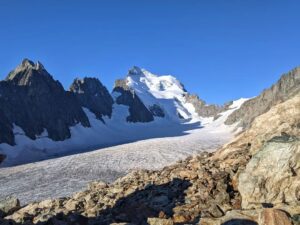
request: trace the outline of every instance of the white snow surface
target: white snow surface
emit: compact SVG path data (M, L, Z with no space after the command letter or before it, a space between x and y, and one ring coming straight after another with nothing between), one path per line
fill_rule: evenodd
M111 119L105 118L105 124L95 118L94 114L85 109L92 124L92 128L85 128L80 125L71 128L72 138L61 142L56 142L49 139L46 131L35 141L31 140L25 136L21 128L15 127L17 145L13 147L4 144L0 144L0 151L8 155L8 161L2 166L9 166L0 169L0 199L12 195L18 197L22 204L37 200L67 196L84 188L90 181L99 180L110 182L134 169L158 169L173 163L178 160L202 151L213 151L231 139L234 135L235 125L229 126L224 125L227 116L242 105L241 104L248 99L240 99L232 104L229 110L225 112L215 121L211 118L191 118L177 122L162 118L156 118L152 123L125 123L129 108L119 105L114 105L113 115ZM149 98L149 104L153 104L151 95L156 92L156 99L160 94L165 99L170 96L163 95L164 89L169 88L174 90L174 95L179 92L180 82L173 87L168 85L160 91L151 86L151 94L144 99ZM30 162L33 157L34 161L42 159L47 160L12 167L12 164ZM63 153L69 156L59 157ZM83 149L88 152L81 153Z

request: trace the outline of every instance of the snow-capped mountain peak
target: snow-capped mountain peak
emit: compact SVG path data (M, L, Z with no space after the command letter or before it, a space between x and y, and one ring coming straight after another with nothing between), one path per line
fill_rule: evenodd
M150 109L154 106L156 107L160 107L164 113L166 118L174 120L184 119L188 119L192 118L195 110L191 106L186 104L185 97L184 97L187 93L183 85L174 77L170 75L156 75L144 69L135 66L131 69L130 69L125 79L126 85L135 92L148 109Z
M129 87L133 88L135 91L139 92L142 90L140 89L145 90L151 93L157 98L166 98L168 99L176 97L185 93L186 91L181 83L174 77L170 75L156 75L144 69L140 69L140 68L135 66L131 69L130 69L126 79L127 79L127 83Z

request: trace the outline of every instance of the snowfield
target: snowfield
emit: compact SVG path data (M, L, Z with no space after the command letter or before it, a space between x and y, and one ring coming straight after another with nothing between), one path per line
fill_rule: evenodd
M77 138L61 143L53 142L45 137L38 140L50 146L44 153L49 156L58 152L65 147L69 148L78 145L88 144L92 147L96 143L95 138L108 138L106 144L111 144L117 140L121 140L125 142L131 142L84 153L70 155L17 166L2 168L0 170L0 199L10 195L13 195L20 199L22 204L48 198L54 198L71 195L73 193L83 189L90 181L99 180L110 182L134 169L146 168L147 169L158 169L173 163L178 160L202 151L212 151L219 147L230 140L234 136L235 126L227 126L223 124L228 115L238 108L247 99L241 99L234 102L228 111L224 112L221 117L214 121L210 118L195 120L184 120L180 123L176 123L165 120L157 120L152 123L144 124L126 124L121 125L116 121L110 125L115 124L113 128L100 124L85 129L91 129L90 133L91 137L86 135L80 139L83 131L81 127L76 127L72 130L72 134ZM31 145L41 146L35 141L27 140L24 135L19 135L18 139L20 146ZM14 151L20 161L21 148ZM13 160L14 153L10 153L9 157ZM77 149L73 149L72 153L76 153ZM30 153L29 149L23 154ZM96 137L95 132L100 132ZM9 147L5 146L7 152ZM129 130L126 126L130 126ZM121 108L118 110L125 110Z

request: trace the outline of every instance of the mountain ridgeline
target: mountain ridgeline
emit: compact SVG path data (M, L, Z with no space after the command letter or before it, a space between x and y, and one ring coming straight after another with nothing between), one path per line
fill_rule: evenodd
M177 79L170 75L158 76L137 67L131 68L125 78L116 80L112 93L96 78L86 77L82 79L76 78L71 85L69 90L65 90L60 82L56 80L51 76L40 62L35 63L25 58L18 67L8 74L5 80L0 81L0 144L4 143L12 146L16 144L15 137L21 133L33 140L46 136L54 141L64 141L72 137L70 128L79 125L88 128L93 126L86 110L92 112L97 119L105 123L105 119L109 120L113 117L120 117L117 107L127 107L127 116L121 119L129 123L146 123L158 120L170 120L178 123L183 120L199 119L211 117L217 119L222 113L229 109L233 102L226 103L222 106L208 104L197 96L188 93L184 87ZM241 107L230 114L224 123L228 125L235 124L246 129L256 117L268 111L271 107L284 101L300 92L300 69L297 68L282 76L277 83L270 88L263 91L260 95L245 102Z
M56 80L51 76L40 62L35 63L25 58L18 67L8 74L5 80L0 81L0 144L5 143L11 145L16 145L15 136L20 134L20 127L25 135L33 140L38 139L41 135L46 136L55 141L61 141L71 138L70 128L78 124L88 128L92 126L84 108L95 114L96 118L104 122L104 117L111 118L114 111L115 106L120 105L128 107L128 115L126 119L127 122L150 122L158 118L171 119L180 121L182 119L190 119L195 115L183 105L189 103L195 106L195 111L198 116L208 117L215 116L225 108L213 105L208 106L200 99L196 96L192 97L174 77L168 76L157 76L152 74L137 67L133 67L128 73L125 79L117 80L112 93L96 78L91 78L75 79L68 90L65 90L60 82ZM156 96L152 93L159 93L163 96ZM173 93L179 93L177 96Z

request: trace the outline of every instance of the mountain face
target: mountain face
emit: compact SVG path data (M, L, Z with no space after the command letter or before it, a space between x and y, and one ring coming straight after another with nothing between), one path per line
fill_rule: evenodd
M79 123L86 128L90 126L89 121L73 94L65 91L60 83L54 80L50 74L45 70L41 63L35 64L28 60L24 60L15 70L10 73L4 81L0 81L0 124L1 126L0 143L7 143L11 145L15 144L13 132L14 125L20 126L29 138L35 139L46 130L49 138L57 141L61 141L71 137L69 127Z
M112 114L112 107L114 102L113 99L108 91L97 78L89 78L85 77L84 79L75 79L70 88L70 92L74 93L74 94L80 103L81 106L86 108L96 115L97 118L102 120L103 115L104 116L108 116L110 118Z
M129 107L129 116L127 117L127 121L130 122L150 122L154 120L153 114L152 114L149 110L143 103L137 95L135 91L129 88L131 87L127 86L126 81L122 80L118 80L115 82L115 86L113 90L113 93L119 93L119 96L116 97L116 103L120 105L125 105Z
M86 108L95 115L97 119L103 120L104 115L111 119L113 112L114 104L128 107L128 115L125 121L135 123L141 122L144 123L151 122L157 119L164 119L178 123L183 119L189 120L201 117L214 117L228 108L223 106L209 105L194 95L190 95L179 81L170 75L158 76L137 67L130 69L125 79L115 81L115 86L111 95L98 79L92 78L75 79L71 85L69 91L65 91L62 85L51 76L40 62L34 63L26 58L16 69L9 73L6 79L0 82L0 129L1 133L0 138L0 143L15 144L15 135L19 135L21 131L16 131L16 126L22 129L25 135L34 140L40 136L47 137L55 141L61 141L71 138L70 127L80 124L84 127L91 127L90 120L82 108Z
M241 127L245 128L249 127L252 121L258 116L268 111L271 107L288 99L292 97L300 92L300 67L298 67L286 74L282 75L279 81L270 88L263 91L260 95L245 102L241 108L230 115L225 123L229 125L238 122Z
M125 79L117 81L114 92L121 89L126 90L137 95L140 100L148 110L143 109L146 111L150 111L154 117L161 117L176 121L183 119L192 119L196 117L213 117L227 109L226 106L208 105L202 100L198 96L189 94L184 87L175 77L168 75L158 76L137 67L133 67L128 73ZM152 120L148 112L144 112L148 115L147 119ZM134 106L131 107L133 110Z

